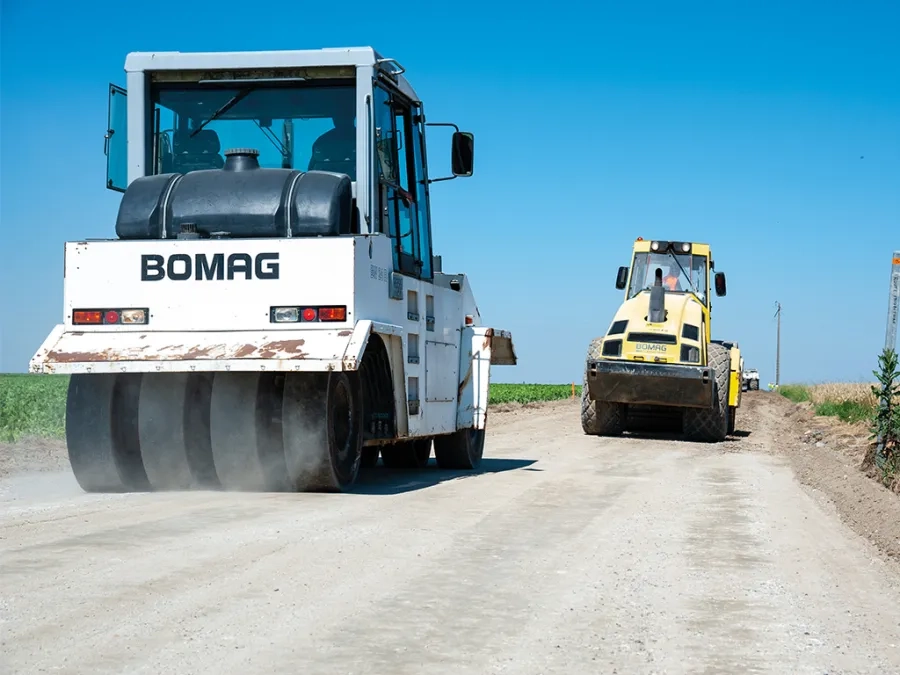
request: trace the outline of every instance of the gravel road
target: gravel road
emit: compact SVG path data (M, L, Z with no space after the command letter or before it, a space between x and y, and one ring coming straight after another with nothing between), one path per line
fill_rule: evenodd
M789 460L773 450L782 423L761 392L750 392L737 438L713 447L668 439L597 439L581 434L577 403L568 401L491 416L483 473L464 477L432 468L419 472L367 471L353 495L178 493L93 496L82 493L67 472L12 474L0 482L1 671L5 673L210 673L215 675L266 673L478 674L607 673L900 673L900 574L898 564L845 524L831 503L797 480Z

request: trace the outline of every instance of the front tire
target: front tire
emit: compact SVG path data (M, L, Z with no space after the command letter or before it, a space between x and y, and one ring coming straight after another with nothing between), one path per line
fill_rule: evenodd
M483 457L485 434L485 429L468 428L459 430L451 434L441 435L434 438L434 453L439 468L453 470L473 470L479 468Z
M376 446L363 447L361 453L360 468L368 469L373 468L377 465L378 457L379 459L380 449Z
M684 415L684 432L687 440L699 442L720 442L726 439L729 432L730 420L728 401L729 397L730 365L729 353L725 346L715 343L708 343L708 365L714 376L713 405L709 408L686 408Z
M420 438L410 440L400 441L381 447L382 462L387 467L393 469L421 469L426 467L430 459L432 443L432 438Z
M583 432L587 435L594 435L617 436L623 433L626 419L625 408L623 404L605 401L597 401L590 398L587 373L587 361L599 358L602 340L598 338L592 341L589 347L583 375L583 381L581 395L581 420Z

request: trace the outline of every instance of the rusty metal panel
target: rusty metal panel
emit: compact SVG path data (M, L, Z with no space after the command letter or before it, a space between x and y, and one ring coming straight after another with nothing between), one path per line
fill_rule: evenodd
M327 330L311 329L290 331L182 332L139 332L111 334L61 331L59 326L53 332L32 360L31 372L73 373L78 372L172 372L190 370L317 370L342 369L342 361L352 333L344 329Z

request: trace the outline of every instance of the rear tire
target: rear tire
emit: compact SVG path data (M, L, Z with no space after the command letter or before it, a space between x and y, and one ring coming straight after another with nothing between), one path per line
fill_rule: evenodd
M285 491L290 489L282 439L281 406L284 375L271 373L236 372L219 372L214 376L210 407L210 435L215 468L222 486L227 490L244 491Z
M138 403L142 374L122 374L75 374L70 377L67 394L65 428L68 456L76 480L85 492L114 492L145 491L151 488L142 462L138 432Z
M684 433L687 440L698 442L720 442L727 438L729 426L729 410L728 401L729 397L730 365L729 352L725 346L715 343L709 343L708 348L709 359L708 364L714 375L713 403L711 408L686 408L684 415Z
M154 490L185 490L193 488L214 488L219 486L212 455L209 418L212 377L204 373L147 373L142 377L139 406L139 429L141 453L149 481Z
M362 418L362 391L357 373L339 371L325 374L317 373L289 373L285 381L283 411L283 439L289 477L293 490L339 492L351 486L357 479L362 457L363 425Z

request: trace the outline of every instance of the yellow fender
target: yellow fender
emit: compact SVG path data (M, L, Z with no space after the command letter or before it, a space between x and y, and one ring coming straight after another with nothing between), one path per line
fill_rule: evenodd
M730 374L729 397L728 405L736 408L740 406L742 387L743 357L742 359L738 345L733 345L730 350Z

